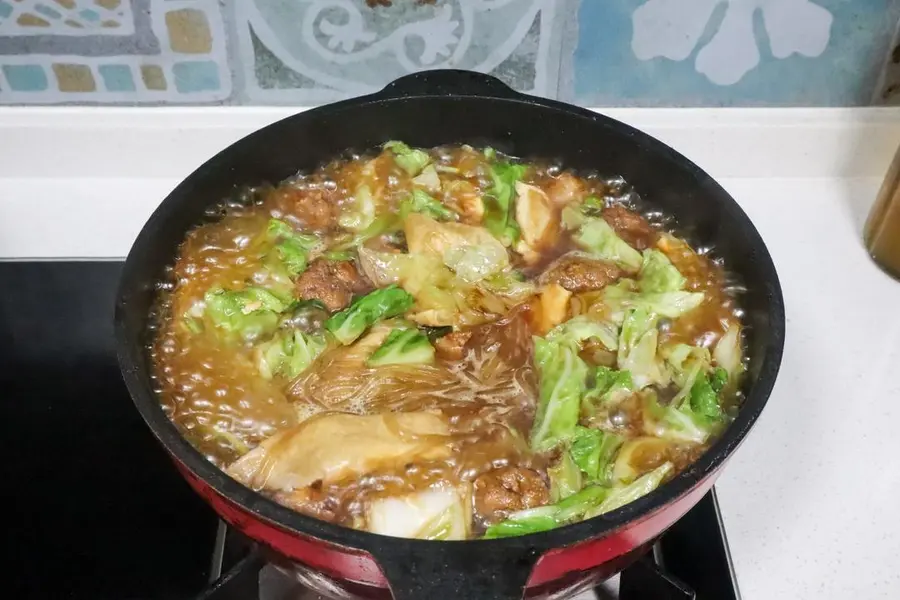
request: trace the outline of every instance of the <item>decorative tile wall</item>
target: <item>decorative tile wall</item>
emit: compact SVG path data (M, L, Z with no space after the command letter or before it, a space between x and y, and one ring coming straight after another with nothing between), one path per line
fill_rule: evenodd
M203 103L227 101L233 94L226 33L220 4L215 0L0 0L0 102L10 104L89 103Z
M494 74L518 90L588 105L686 106L753 105L860 105L900 102L900 0L0 0L0 104L315 104L375 91L396 77L419 70L444 67L471 69Z
M447 66L493 73L520 90L551 96L556 96L564 26L577 12L576 0L440 0L430 3L407 0L394 0L392 5L369 7L365 2L344 0L316 1L256 0L233 3L232 17L237 40L236 51L243 82L242 101L256 103L309 103L375 91L392 79L419 70Z
M575 57L575 96L580 102L600 105L619 104L656 106L674 103L689 105L866 105L876 100L877 87L890 50L890 41L900 15L900 3L892 0L649 0L640 3L623 0L586 1L582 2L579 19L582 29Z

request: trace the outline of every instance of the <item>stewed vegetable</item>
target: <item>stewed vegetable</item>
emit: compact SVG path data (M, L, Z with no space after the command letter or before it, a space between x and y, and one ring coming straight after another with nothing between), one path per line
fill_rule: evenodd
M159 329L150 348L161 405L193 444L237 480L302 513L343 525L388 535L432 539L496 538L539 532L615 510L652 491L697 459L739 410L742 359L740 314L722 266L637 210L623 183L467 146L420 149L392 140L377 152L333 162L274 186L250 190L242 202L225 203L221 220L196 227L186 236L159 302Z

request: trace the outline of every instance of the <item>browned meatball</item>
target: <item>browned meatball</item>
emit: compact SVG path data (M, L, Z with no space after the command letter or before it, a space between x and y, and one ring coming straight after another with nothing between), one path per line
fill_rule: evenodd
M562 207L577 201L585 195L585 186L583 180L567 172L563 172L556 177L545 190L548 196L555 206Z
M320 258L314 261L304 273L297 279L296 286L299 297L309 300L314 299L321 301L331 312L340 310L349 305L354 295L371 289L369 282L361 275L352 261L333 261Z
M490 523L504 518L509 513L546 504L549 502L549 491L544 481L535 470L517 467L506 467L491 471L480 476L474 481L475 507L480 516Z
M435 341L434 345L437 356L445 360L454 361L462 360L465 356L465 346L472 335L472 331L457 331L445 335Z
M271 192L275 204L281 212L296 217L302 224L304 229L323 231L329 230L335 226L339 210L334 192L323 189L316 189L306 190L288 186L281 186Z
M614 282L623 275L622 271L613 263L577 254L568 254L553 262L541 276L540 280L541 284L557 283L565 289L575 293L600 289Z
M615 205L602 210L602 217L616 232L625 242L639 250L643 250L654 245L658 236L658 232L639 214L620 205Z

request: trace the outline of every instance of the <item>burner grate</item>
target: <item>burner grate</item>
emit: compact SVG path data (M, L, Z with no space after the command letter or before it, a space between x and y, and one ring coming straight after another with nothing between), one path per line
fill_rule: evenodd
M560 600L565 597L574 600L740 600L714 490L695 507L667 531L654 546L653 550L615 577L591 589L585 590L584 584L546 596L541 600ZM349 590L319 574L305 569L289 572L266 562L257 548L239 534L221 524L213 558L212 573L218 578L195 600L307 600L350 599L359 597Z

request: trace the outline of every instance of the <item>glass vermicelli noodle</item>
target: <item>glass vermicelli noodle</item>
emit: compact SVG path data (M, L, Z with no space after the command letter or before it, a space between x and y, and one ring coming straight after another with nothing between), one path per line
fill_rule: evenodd
M273 186L260 187L216 208L209 222L189 231L161 288L150 349L158 395L165 412L193 445L236 480L299 512L340 525L393 536L443 540L506 537L543 531L612 511L654 490L697 459L733 418L741 405L742 335L736 285L705 249L698 251L676 235L666 214L640 212L624 181L574 173L559 165L523 161L487 148L448 146L424 150L393 140L372 154L348 156Z

